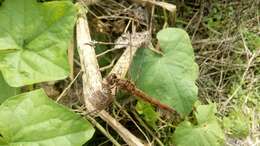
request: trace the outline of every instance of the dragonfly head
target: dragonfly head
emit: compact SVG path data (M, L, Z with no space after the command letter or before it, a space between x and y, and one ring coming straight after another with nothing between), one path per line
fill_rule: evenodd
M106 79L107 81L110 85L114 85L117 81L117 79L118 79L116 74L114 73L110 74Z

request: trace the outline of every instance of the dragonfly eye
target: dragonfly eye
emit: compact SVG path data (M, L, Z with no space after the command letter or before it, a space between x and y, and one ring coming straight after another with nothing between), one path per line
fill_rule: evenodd
M116 82L117 77L115 73L110 74L106 79L107 81L110 85L114 85Z
M113 81L114 80L117 79L117 75L114 73L112 75L111 73L112 76Z

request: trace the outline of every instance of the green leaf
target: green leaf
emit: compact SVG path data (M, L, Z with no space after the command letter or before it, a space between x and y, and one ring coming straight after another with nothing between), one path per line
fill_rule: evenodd
M4 102L0 107L0 135L0 145L23 146L81 146L88 140L93 136L94 130L90 123L66 108L54 102L46 96L43 90L36 90L31 92L30 92L11 97Z
M0 99L0 104L9 97L19 94L20 92L19 88L15 88L11 87L7 84L3 78L1 72L0 74L0 92L1 90Z
M185 121L178 125L175 132L173 136L173 142L178 146L222 146L222 145L224 141L224 134L215 116L214 115L216 110L215 105L211 104L209 105L202 105L197 107L196 117L198 125L194 125L188 121Z
M242 112L238 107L236 110L231 112L228 117L224 117L223 122L224 127L228 134L231 136L239 138L245 138L249 135L250 123L250 117L249 117Z
M139 49L135 57L131 67L131 77L135 82L137 86L150 95L158 99L163 103L167 104L177 110L181 115L187 115L192 109L193 104L197 99L197 86L195 85L195 81L198 76L198 65L194 61L194 54L189 37L185 31L181 29L175 28L168 28L160 31L157 35L161 48L164 54L163 56L157 54L147 49Z
M210 105L199 105L196 107L196 111L195 114L198 124L202 124L208 121L215 120L216 120L215 113L217 112L216 105L212 103L208 104Z
M67 59L67 49L69 42L72 37L73 26L75 22L76 8L70 1L57 1L41 3L36 2L36 0L5 0L0 7L0 68L7 83L11 86L16 87L46 81L57 80L66 78L69 73L69 67Z
M249 49L253 52L255 52L260 49L260 36L255 33L251 32L247 30L243 30L245 31L243 32L245 36L246 40L246 45L248 45Z
M148 104L141 101L138 101L136 107L136 111L137 111L139 115L143 116L143 118L149 126L150 126L154 129L158 129L157 128L156 122L158 121L159 115L154 109L151 105Z

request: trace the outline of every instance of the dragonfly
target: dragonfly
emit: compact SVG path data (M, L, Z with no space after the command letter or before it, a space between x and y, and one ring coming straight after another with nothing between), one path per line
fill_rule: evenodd
M122 79L118 78L116 74L113 73L109 75L105 78L105 81L107 82L103 83L103 85L104 91L97 91L93 93L93 96L98 98L95 99L99 100L98 105L93 105L97 108L93 111L91 111L86 114L89 115L94 115L102 110L106 109L113 102L114 98L114 97L112 94L111 90L115 87L125 91L131 94L136 97L138 97L142 100L150 104L166 111L172 112L173 113L177 113L176 110L165 104L160 102L160 101L155 98L151 96L150 96L143 91L137 88L135 84L131 81L130 80Z
M176 112L175 109L172 108L166 104L162 103L154 97L150 96L143 91L137 88L133 82L132 81L118 78L116 74L112 73L106 78L107 82L111 88L116 87L120 89L130 93L131 94L136 97L138 97L142 100L151 104L161 109L172 112Z

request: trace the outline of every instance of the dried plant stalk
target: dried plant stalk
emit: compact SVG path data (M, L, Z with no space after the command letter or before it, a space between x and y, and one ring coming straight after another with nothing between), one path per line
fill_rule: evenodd
M119 78L123 78L125 77L130 66L134 55L138 49L139 48L143 45L145 45L149 43L151 39L150 33L147 31L143 31L145 32L139 32L132 34L128 34L128 33L121 36L115 43L116 44L129 44L127 45L116 45L115 48L127 47L126 48L126 49L113 68L110 73L111 74L116 74Z
M83 72L82 79L83 77L83 91L85 98L86 96L85 101L87 108L89 111L93 111L97 109L97 107L92 106L95 105L99 105L99 101L96 96L91 96L96 94L98 91L102 91L102 79L101 74L99 70L98 64L95 56L95 52L94 48L90 45L87 45L90 43L91 39L89 33L88 24L84 17L80 17L78 18L77 27L77 40L78 50L81 62L81 64Z
M97 93L100 92L105 95L102 85L102 78L99 70L95 52L93 47L87 44L90 44L91 40L89 32L88 23L85 17L83 16L79 16L77 24L77 39L78 51L80 56L83 73L83 90L85 102L86 106L89 111L93 111L98 108L96 106L99 104L105 104L101 102L102 97L100 98ZM124 140L128 145L133 146L144 146L140 139L139 139L131 133L124 127L115 119L111 116L104 110L103 110L98 113L98 114L101 118L109 124ZM92 103L95 102L94 104Z

